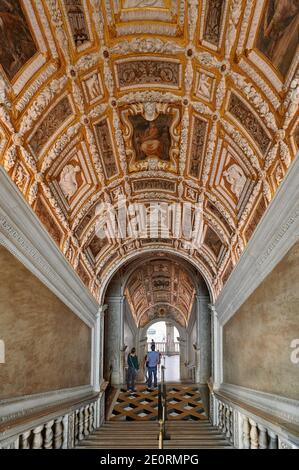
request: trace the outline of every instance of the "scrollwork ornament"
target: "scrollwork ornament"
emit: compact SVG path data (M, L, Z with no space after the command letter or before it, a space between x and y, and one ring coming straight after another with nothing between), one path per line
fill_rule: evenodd
M280 149L280 153L279 154L281 159L287 168L288 168L291 162L291 157L289 148L287 144L282 140L280 140L279 145Z
M43 182L41 182L41 186L44 194L47 198L55 212L56 215L58 219L66 230L69 230L69 224L64 213L60 207L57 201L53 195L49 187Z
M217 122L214 122L211 129L207 146L206 157L205 159L203 172L202 177L202 181L203 187L205 187L208 181L208 179L211 167L213 156L217 138Z
M130 41L123 41L118 43L111 48L110 49L110 53L123 55L131 53L156 53L173 54L180 53L184 52L184 48L173 41L163 41L158 38L135 38Z
M189 41L192 42L194 37L197 22L198 12L198 0L188 0L188 31Z
M38 191L38 182L35 180L34 180L29 189L28 198L29 204L32 205L35 201L37 197Z
M63 23L62 16L59 4L57 0L47 0L47 5L50 12L52 22L55 28L58 40L60 45L61 51L65 58L67 64L71 64L71 60L69 52L69 47L68 40L63 27Z
M65 86L67 82L67 77L64 76L58 79L55 79L43 90L41 92L30 107L26 112L20 124L19 132L22 136L31 129L36 121L39 119L43 112L55 98L56 94L60 93Z
M241 89L248 99L254 106L265 123L268 128L275 132L278 130L275 117L271 111L268 104L257 91L252 84L247 81L243 76L233 71L230 76L238 88Z
M17 155L17 146L14 144L12 144L6 152L4 158L4 167L7 172L8 172L12 169L15 164Z
M188 138L189 128L189 112L188 107L185 107L185 108L182 119L182 126L181 135L180 150L179 169L180 175L183 175L186 163L187 155Z
M231 0L230 4L229 17L228 25L227 30L225 42L225 55L226 59L228 59L230 55L231 50L234 44L236 38L237 28L238 23L241 15L242 7L242 0Z

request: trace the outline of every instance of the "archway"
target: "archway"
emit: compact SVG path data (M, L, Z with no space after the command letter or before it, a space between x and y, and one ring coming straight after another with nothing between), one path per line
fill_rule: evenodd
M180 358L179 366L180 372L179 380L206 383L210 376L211 366L211 355L210 318L208 306L210 302L209 288L201 275L190 262L172 253L161 251L157 252L145 252L128 260L118 267L113 276L107 277L107 285L102 286L105 297L105 302L108 306L105 318L105 378L108 377L109 369L112 365L112 373L111 380L116 386L125 383L127 354L132 347L136 348L141 364L148 349L147 338L148 328L159 320L171 323L178 331ZM144 381L143 373L139 373L139 380Z
M170 320L166 321L162 320L158 320L147 328L147 333L146 331L148 350L152 349L150 345L154 344L156 349L161 355L160 365L165 367L165 382L179 382L181 378L180 373L180 335L178 330L174 323ZM161 366L158 369L158 380L161 376Z

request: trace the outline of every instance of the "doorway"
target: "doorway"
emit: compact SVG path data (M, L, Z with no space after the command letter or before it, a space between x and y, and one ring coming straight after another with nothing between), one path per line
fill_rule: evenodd
M161 353L161 363L165 368L165 382L180 382L180 353L179 332L175 325L169 321L159 321L149 326L146 334L147 338L147 350L151 350L151 344L155 344L155 349ZM158 369L158 379L161 380L161 366Z

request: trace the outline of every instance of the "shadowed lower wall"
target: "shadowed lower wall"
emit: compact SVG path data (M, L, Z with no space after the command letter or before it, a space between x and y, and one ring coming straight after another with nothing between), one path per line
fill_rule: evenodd
M90 384L91 329L83 322L43 284L4 248L0 246L0 339L4 340L6 353L5 364L0 364L0 399Z
M246 301L235 315L224 327L224 351L224 382L242 386L299 400L299 363L295 364L291 362L291 354L292 350L290 346L292 340L299 337L299 242L297 242L283 259Z

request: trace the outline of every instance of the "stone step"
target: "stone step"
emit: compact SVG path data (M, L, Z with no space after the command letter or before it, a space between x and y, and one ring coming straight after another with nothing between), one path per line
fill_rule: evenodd
M216 437L218 436L223 437L223 435L217 431L213 430L209 431L199 430L196 431L184 430L181 432L174 432L170 429L166 428L167 433L176 436L184 436L184 438L188 438L206 436L211 436ZM124 435L124 431L118 430L116 431L104 429L91 434L96 437L99 436L110 436L121 437ZM133 438L140 437L141 434L144 436L142 437L148 436L154 433L158 433L159 429L157 428L149 432L149 430L144 430L144 435L137 431L135 432L131 431L127 438Z
M159 423L156 419L155 421L108 421L104 423L102 427L98 429L86 439L77 444L76 448L88 449L158 449L159 445L158 437L159 433ZM190 421L184 420L168 420L166 424L166 430L171 439L164 441L164 449L228 449L233 447L222 433L207 420Z

